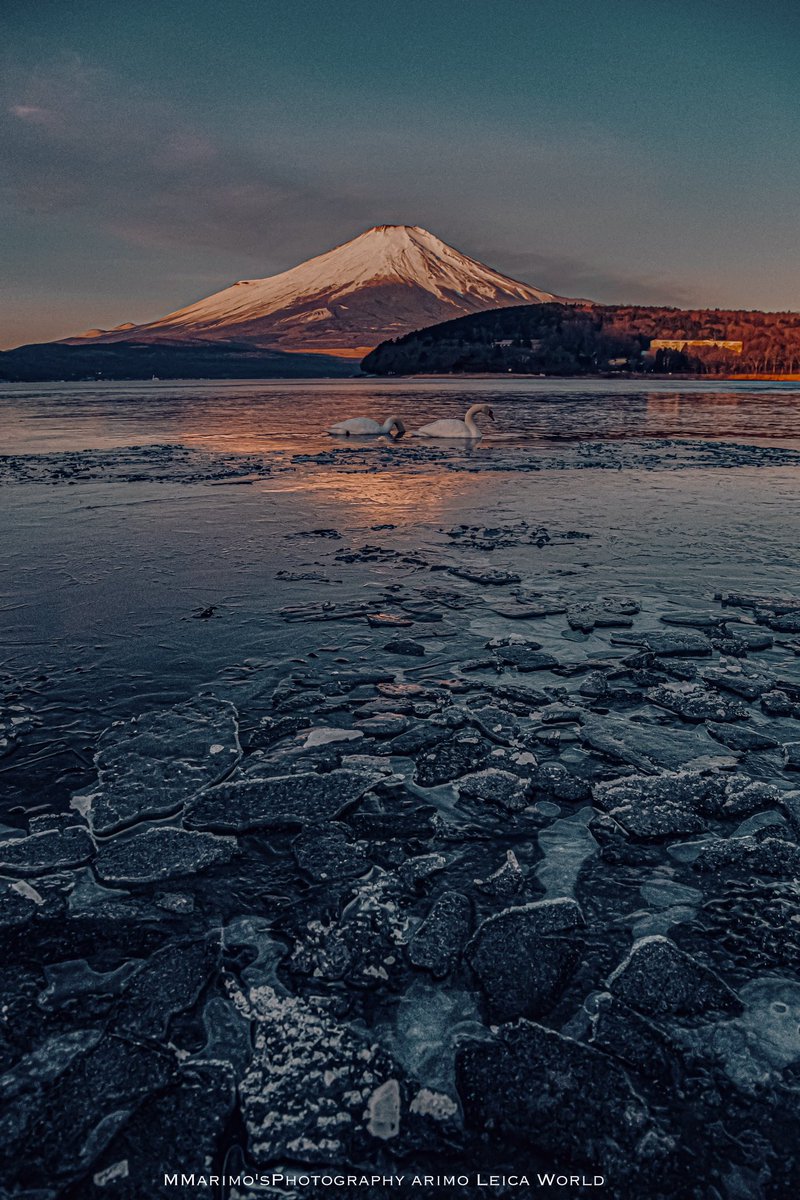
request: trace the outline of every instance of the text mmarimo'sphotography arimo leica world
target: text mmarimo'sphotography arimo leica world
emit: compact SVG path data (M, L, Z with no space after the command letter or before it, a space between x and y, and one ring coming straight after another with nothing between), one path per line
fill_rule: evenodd
M0 25L0 1200L796 1200L800 1189L800 196L799 9L787 3L634 4L629 0L352 0L11 3Z

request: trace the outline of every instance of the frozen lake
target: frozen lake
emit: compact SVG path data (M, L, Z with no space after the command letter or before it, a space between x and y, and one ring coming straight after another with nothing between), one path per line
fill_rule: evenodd
M654 620L663 604L692 608L723 588L788 592L800 588L796 549L800 532L800 394L794 384L687 384L504 380L295 383L191 383L6 385L0 392L0 477L5 515L0 542L3 584L0 629L4 671L11 687L31 688L43 722L25 742L40 769L30 774L24 753L13 759L31 786L70 787L72 772L57 786L60 749L115 718L191 696L202 686L238 674L263 680L280 671L275 653L302 655L310 648L308 627L284 626L279 609L306 601L349 601L399 583L420 585L428 570L399 557L419 551L435 568L464 560L464 550L445 532L458 524L502 527L524 521L551 531L541 549L513 542L476 555L480 561L523 573L525 584L587 600L607 589L625 589L648 603ZM350 415L400 415L409 430L439 416L457 415L478 400L492 403L497 417L483 442L467 447L448 442L331 439L325 428ZM334 633L343 653L364 651L364 628L343 621ZM342 550L369 543L386 551L366 561L341 561ZM455 636L436 653L435 670L456 661L464 649ZM340 541L301 536L317 527L337 530ZM556 617L544 629L559 641L562 623ZM211 606L213 619L192 619Z
M0 981L4 1006L19 1016L17 1041L3 1045L5 1075L56 1162L78 1116L87 1130L140 1102L137 1079L147 1069L166 1129L195 1127L200 1099L222 1163L244 1162L243 1121L265 1161L281 1163L301 1144L313 1163L366 1161L361 1125L390 1139L409 1128L416 1170L457 1161L500 1170L552 1167L548 1158L470 1133L539 1103L541 1071L559 1088L559 1121L584 1145L601 1129L617 1173L649 1171L647 1195L687 1196L696 1173L696 1128L712 1129L704 1171L728 1200L791 1194L750 1187L749 1134L762 1129L777 1164L795 1129L800 1053L800 822L796 785L800 768L800 392L786 385L439 380L318 384L13 385L0 391L0 569L0 948L12 965ZM324 429L348 415L401 416L409 430L480 400L494 405L492 436L473 446L415 441L336 442ZM137 1153L152 1174L173 1166L139 1116L70 1170L104 1172ZM185 1119L150 1059L177 1055L193 1081ZM492 1028L524 1017L510 1051ZM25 1162L21 1133L7 1152ZM50 1054L55 1076L36 1088Z
M391 412L403 418L409 430L441 416L460 415L470 403L487 401L499 407L494 434L528 441L671 438L712 438L799 442L800 420L797 405L800 387L796 382L758 382L602 380L517 378L429 379L235 382L165 381L118 383L1 384L0 390L3 418L2 453L31 453L174 442L248 451L301 450L324 440L320 436L329 425L355 414L383 419Z

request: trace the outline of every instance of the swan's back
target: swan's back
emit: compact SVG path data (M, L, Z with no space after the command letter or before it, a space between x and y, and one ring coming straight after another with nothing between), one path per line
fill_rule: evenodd
M466 424L463 420L446 418L437 420L422 427L416 431L416 436L451 437L461 438L471 436Z
M486 413L490 419L494 420L493 411L487 403L479 403L471 406L467 411L463 420L443 418L428 424L415 431L415 436L464 439L477 439L482 438L483 434L480 428L476 425L474 418L478 413Z
M329 429L330 434L336 436L346 436L372 434L379 432L381 429L377 422L370 418L362 417L358 417L345 420L336 424Z

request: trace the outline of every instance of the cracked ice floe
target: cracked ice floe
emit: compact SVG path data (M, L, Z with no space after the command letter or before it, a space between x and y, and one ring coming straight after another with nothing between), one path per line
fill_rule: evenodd
M37 830L27 836L6 838L0 841L0 870L9 875L43 875L54 870L79 866L89 861L94 853L94 842L85 827L78 825L66 825L55 829Z
M193 829L240 833L258 829L283 829L327 822L337 817L366 793L381 777L372 772L338 769L327 773L299 772L293 775L241 777L208 789L191 801L185 820L187 826Z
M214 865L227 863L233 856L236 846L235 839L180 829L153 827L126 839L115 839L109 844L102 844L94 867L99 880L113 884L154 882L180 876L196 874Z
M101 737L95 759L99 782L91 788L90 795L73 799L73 806L84 811L87 807L82 801L88 800L88 816L95 833L109 833L147 818L172 815L190 798L203 788L218 782L228 774L241 755L236 710L232 704L212 696L203 696L172 708L142 715L112 726Z

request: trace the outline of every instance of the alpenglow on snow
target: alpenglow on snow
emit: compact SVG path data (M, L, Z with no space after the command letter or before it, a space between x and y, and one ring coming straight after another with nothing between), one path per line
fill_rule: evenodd
M258 347L337 354L358 358L382 341L439 322L487 309L565 299L504 275L461 253L421 227L402 225L381 225L290 270L262 279L241 280L226 289L150 323L122 326L110 331L95 330L69 341L201 341L236 342Z

